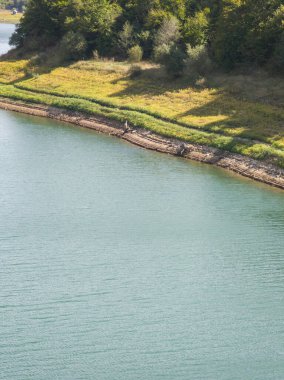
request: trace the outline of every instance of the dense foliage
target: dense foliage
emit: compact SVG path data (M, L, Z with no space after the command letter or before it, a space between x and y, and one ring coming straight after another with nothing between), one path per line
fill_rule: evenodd
M266 66L282 71L284 64L284 0L52 0L29 0L25 14L11 41L18 47L27 50L44 50L64 45L72 60L84 55L89 56L95 51L98 55L125 58L130 54L133 60L134 51L140 60L141 53L145 59L156 59L159 63L167 62L170 70L177 72L183 70L186 60L186 52L196 48L195 56L199 51L206 55L207 63L212 60L219 66L229 69L242 65Z

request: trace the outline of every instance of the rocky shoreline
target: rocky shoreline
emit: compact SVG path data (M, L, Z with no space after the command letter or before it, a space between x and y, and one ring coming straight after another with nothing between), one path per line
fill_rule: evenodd
M160 136L144 129L136 128L108 119L93 116L89 116L85 114L42 105L34 105L2 99L0 101L0 108L27 114L35 116L46 117L70 123L99 132L118 137L138 146L159 152L179 156L184 158L218 166L232 171L241 175L284 190L284 170L264 161L258 161L248 157L205 146L187 143L176 139L172 139Z

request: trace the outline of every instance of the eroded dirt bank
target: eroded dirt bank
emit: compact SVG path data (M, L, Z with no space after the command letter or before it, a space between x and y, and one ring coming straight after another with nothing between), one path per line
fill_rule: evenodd
M76 112L40 105L32 105L1 99L0 102L0 108L36 116L45 117L67 122L86 128L95 130L99 132L115 136L123 139L131 143L147 149L178 156L197 161L215 165L232 171L242 175L278 188L284 189L284 169L278 168L268 163L256 160L240 155L227 152L214 148L186 143L173 139L163 137L142 129L127 127L121 123L107 119L91 116Z

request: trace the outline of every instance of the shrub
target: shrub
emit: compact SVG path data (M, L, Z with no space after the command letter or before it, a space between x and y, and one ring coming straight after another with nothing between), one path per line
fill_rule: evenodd
M193 17L189 17L185 22L183 26L183 34L185 38L185 41L188 42L194 46L195 46L206 43L207 38L208 34L209 23L208 18L210 12L208 8L205 8L205 9L196 13Z
M128 58L130 62L140 62L142 60L143 56L143 52L142 48L138 45L136 45L134 46L128 50Z
M28 64L29 67L34 67L39 66L46 63L48 59L48 54L45 52L41 52L31 57Z
M168 55L164 56L165 61L164 62L167 74L173 77L179 77L183 73L185 66L185 60L186 56L182 49L177 45L173 45L170 49Z
M140 43L140 45L143 51L143 57L149 58L151 56L153 48L153 37L149 30L145 30L138 34L137 35L137 39Z
M165 66L167 74L174 77L177 77L181 75L185 67L185 60L186 56L182 49L176 44L164 44L159 45L155 46L153 53L153 57L154 61L161 64Z
M184 68L184 59L185 57L183 52L177 43L180 37L179 26L179 21L173 16L165 19L163 22L154 39L153 59L158 63L164 65L168 74L172 76L179 76L182 72Z
M119 50L124 56L133 44L133 27L127 20L123 26L123 27L118 36L118 42L117 42Z
M62 52L65 59L70 60L76 60L82 58L82 57L85 53L87 48L87 43L83 35L82 34L71 31L70 31L66 34L65 34L60 43L60 47Z
M172 45L176 43L179 39L180 35L179 28L179 22L177 18L173 16L170 17L165 19L162 24L157 33L154 39L154 47L158 47L162 45Z
M98 50L94 50L92 53L94 61L95 60L99 60L100 58Z
M208 53L207 47L203 45L199 45L193 48L188 43L187 47L187 51L186 68L188 73L191 74L196 75L196 74L200 75L204 75L208 73L213 70L213 65Z
M153 53L153 57L154 61L158 63L165 64L167 57L169 54L171 49L171 45L163 44L162 44L154 47Z

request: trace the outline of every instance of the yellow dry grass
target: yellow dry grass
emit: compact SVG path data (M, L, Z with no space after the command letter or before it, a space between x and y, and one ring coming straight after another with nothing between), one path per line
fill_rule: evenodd
M208 131L212 131L232 136L246 137L271 143L278 148L284 148L284 110L280 106L259 101L252 96L245 98L243 93L237 92L229 92L225 85L206 86L202 81L192 84L187 79L171 80L162 75L159 67L146 64L142 65L142 74L132 79L128 72L130 65L113 62L102 62L88 61L78 63L69 67L56 68L50 72L22 82L23 87L33 90L44 91L51 91L58 94L74 95L108 101L120 106L136 107L179 122L185 123L196 128Z
M15 15L13 15L12 16L11 11L0 9L0 23L4 23L17 24L22 16L21 12Z
M0 83L15 83L22 88L34 91L47 92L56 94L89 98L106 102L119 106L135 108L155 115L160 118L166 118L201 130L213 132L234 137L242 137L258 140L271 144L277 148L284 149L284 111L283 107L284 91L284 81L278 78L274 79L262 76L265 86L261 85L261 76L212 76L209 83L205 80L194 81L184 78L176 80L170 80L159 66L142 62L140 75L134 77L129 74L130 64L111 61L82 61L67 67L61 67L53 69L45 68L50 72L43 74L36 74L36 69L31 71L27 61L6 61L0 62ZM25 78L26 72L32 72L33 78Z
M18 61L0 61L0 83L2 83L6 84L14 82L21 79L25 77L25 71L24 71L28 62L28 61L24 60L20 60Z

